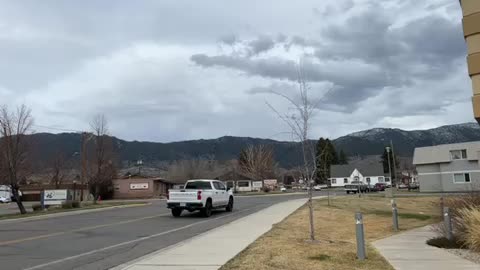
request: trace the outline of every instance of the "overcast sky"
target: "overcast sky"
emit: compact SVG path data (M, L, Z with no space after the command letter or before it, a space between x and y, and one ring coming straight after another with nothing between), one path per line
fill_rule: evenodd
M466 66L466 49L461 26L461 10L457 0L307 0L303 1L267 0L215 1L211 0L171 1L6 1L0 0L0 104L26 104L32 109L37 131L55 131L40 126L78 130L88 129L90 120L94 114L103 113L109 118L111 134L127 140L174 141L189 139L214 138L226 135L289 139L287 126L279 120L267 105L266 100L281 112L290 108L277 96L270 94L272 90L294 97L296 92L296 67L300 63L310 87L311 95L322 100L312 122L312 138L323 136L336 137L372 127L393 127L405 129L422 129L448 124L473 121L470 99L471 85Z

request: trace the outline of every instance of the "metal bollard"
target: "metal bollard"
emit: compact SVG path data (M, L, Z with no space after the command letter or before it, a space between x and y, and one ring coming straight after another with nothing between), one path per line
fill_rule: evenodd
M453 231L451 219L450 211L448 207L444 207L443 211L444 221L446 231L447 235L447 239L451 241L453 240Z
M398 211L396 203L394 199L391 200L392 208L393 226L394 231L396 231L396 233L399 229L398 215Z
M362 213L358 212L355 214L356 226L356 232L357 252L357 258L360 260L366 260L365 241L364 235L363 220Z

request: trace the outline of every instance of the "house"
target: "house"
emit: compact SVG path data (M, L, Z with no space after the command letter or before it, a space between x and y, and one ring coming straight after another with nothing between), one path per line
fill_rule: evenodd
M167 196L168 190L173 188L176 183L167 180L162 178L156 178L135 176L133 177L129 177L118 179L113 180L114 191L113 198L116 199L140 199L157 198L161 196Z
M386 183L387 185L391 185L390 178L385 176L382 164L377 162L371 162L373 163L351 165L353 164L341 165L331 165L331 176L329 179L329 185L332 187L342 187L349 184L353 181L361 181L373 185L377 183Z
M480 145L480 141L472 142L452 144L448 144L426 147L415 148L413 163L416 167L421 192L459 192L476 190L480 190L480 168L479 163Z
M223 181L228 188L231 188L238 192L245 192L258 191L262 189L262 181L256 181L247 176L244 175L236 171L230 171L216 178L218 180Z

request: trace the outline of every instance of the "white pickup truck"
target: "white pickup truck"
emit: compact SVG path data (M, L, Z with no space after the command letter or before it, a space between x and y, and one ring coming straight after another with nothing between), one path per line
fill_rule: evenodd
M185 183L184 189L173 190L169 190L167 200L167 207L171 210L173 217L179 217L184 210L191 212L200 210L203 216L207 217L211 216L213 209L225 208L230 213L233 209L234 199L232 191L224 185L221 181L213 180L190 180Z

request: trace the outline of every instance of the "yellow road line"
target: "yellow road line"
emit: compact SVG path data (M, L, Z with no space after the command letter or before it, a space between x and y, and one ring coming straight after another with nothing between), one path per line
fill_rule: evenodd
M136 219L127 220L113 223L99 225L87 227L82 228L73 230L41 235L18 239L0 242L0 246L2 246L21 243L31 241L62 235L70 233L72 233L91 230L108 227L116 226L131 223L149 219L151 219L164 216L168 216L170 214L163 214L161 215L157 215L144 217Z

